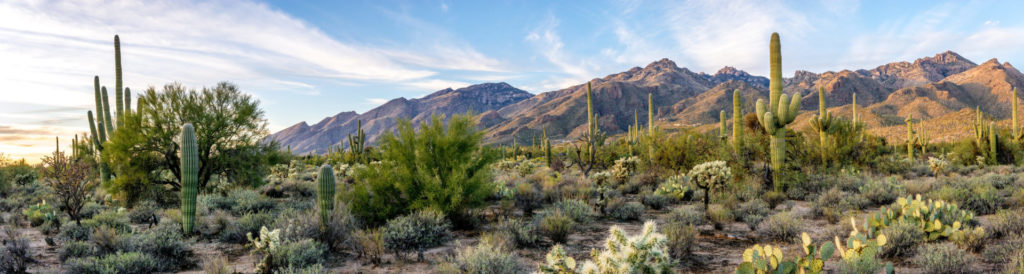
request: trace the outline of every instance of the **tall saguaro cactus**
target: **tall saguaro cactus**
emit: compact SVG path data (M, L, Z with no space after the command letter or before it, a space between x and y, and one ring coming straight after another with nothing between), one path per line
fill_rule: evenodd
M983 120L983 114L980 110L980 108L976 108L976 120L973 125L974 129L976 147L989 164L994 164L998 161L996 160L997 152L997 144L998 140L997 133L994 122L990 122L986 128L986 126Z
M321 230L326 229L327 225L330 221L330 218L333 210L335 191L336 190L335 175L333 170L329 164L325 164L320 167L318 179L318 185L317 200L320 213L321 223Z
M1020 130L1018 122L1018 109L1019 99L1017 93L1018 93L1017 88L1013 88L1011 92L1012 94L1012 128L1011 126L1012 132L1012 137L1013 141L1019 142L1024 138L1024 134Z
M361 124L361 120L357 120L357 130L354 137L352 134L348 134L349 145L353 158L357 162L366 162L364 158L366 157L365 152L365 133L362 129Z
M915 159L914 154L914 146L918 139L916 132L913 128L913 119L911 113L905 120L907 127L907 137L906 141L908 158L912 163Z
M742 98L739 89L735 89L733 95L733 130L732 134L733 138L733 145L736 155L740 155L742 151L743 143L742 110Z
M550 140L547 135L546 133L546 129L543 129L543 140L545 148L545 157L548 167L552 167L553 159Z
M727 127L726 122L727 118L725 110L721 110L719 115L720 120L719 137L724 140L727 138Z
M785 146L786 126L794 120L800 108L800 93L794 94L792 100L782 92L781 49L779 35L773 32L770 42L770 90L769 101L767 106L762 98L757 101L756 110L759 122L770 135L770 154L774 187L776 191L782 191L784 186L781 175L785 158Z
M196 199L198 191L198 173L200 166L197 147L195 131L192 123L187 123L182 127L181 138L181 177L182 183L181 196L182 206L181 210L183 219L183 231L186 235L191 234L194 226L196 206Z
M810 126L818 133L821 151L820 151L823 163L827 162L827 158L828 152L831 148L828 141L828 136L835 131L833 116L827 110L825 94L823 87L819 87L818 100L819 98L819 113L810 118Z
M584 176L593 168L596 163L597 159L596 155L598 151L598 146L602 146L606 136L599 130L597 117L594 113L593 98L592 94L591 83L587 82L586 99L587 101L588 129L586 134L580 138L583 147L577 146L575 151L576 157L575 161Z
M852 122L855 126L859 121L859 118L857 114L857 110L856 93L853 93L852 96Z

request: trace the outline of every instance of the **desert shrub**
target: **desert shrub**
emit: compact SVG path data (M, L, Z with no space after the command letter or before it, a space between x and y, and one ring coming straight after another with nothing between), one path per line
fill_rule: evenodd
M61 227L61 230L57 237L59 239L66 241L83 241L88 240L92 232L92 228L70 222Z
M973 229L964 229L958 233L954 233L950 236L950 240L954 242L959 247L971 252L978 252L985 246L987 238L985 230L981 227L977 227Z
M183 236L179 227L172 224L167 225L161 225L141 233L135 234L124 240L123 246L121 251L126 252L138 252L150 255L156 262L158 271L174 271L187 269L195 264L192 260L193 254L192 250L185 245Z
M885 205L893 202L905 193L905 188L897 182L895 178L890 178L887 180L869 180L863 185L859 187L859 193L869 200L875 205Z
M667 242L666 243L669 254L674 258L687 258L696 244L697 231L693 224L671 223L672 222L666 224L664 230Z
M247 241L246 234L250 233L254 234L258 233L261 227L270 226L274 221L274 217L268 214L262 213L248 213L243 215L234 222L230 223L220 234L219 238L221 242L236 243L246 243Z
M444 213L433 210L423 210L412 214L399 217L391 220L382 228L381 233L385 248L398 252L403 251L418 251L421 259L423 249L435 247L446 241L452 236L450 231L451 225L445 218Z
M157 260L147 254L135 252L124 253L120 253L106 255L101 257L76 258L69 260L67 264L67 270L71 273L151 273L159 271Z
M142 201L144 202L137 203L133 209L128 213L128 217L131 222L137 224L147 224L154 225L159 222L159 218L157 214L160 209L156 203L151 201Z
M1004 266L1004 273L1024 273L1024 252L1016 252L1008 264Z
M986 226L992 237L997 238L1014 235L1020 235L1024 230L1024 210L1020 209L1014 210L1000 210L991 218L988 225Z
M736 219L747 224L751 231L756 230L757 225L768 215L772 212L770 208L768 208L769 204L759 198L754 200L748 201L740 204L738 208L734 211Z
M275 203L271 198L261 195L255 191L250 189L237 189L228 193L227 199L235 201L235 203L232 207L231 210L234 214L239 215L246 213L254 213L272 210L275 208Z
M197 215L204 215L215 210L231 211L232 208L237 204L237 200L232 199L225 196L214 194L202 194L197 196Z
M322 244L310 239L305 239L297 241L286 241L270 251L272 259L274 265L279 267L304 268L318 264L322 262L327 248Z
M582 224L588 224L593 221L597 214L593 208L590 205L583 201L574 199L566 199L558 202L545 209L542 215L550 214L551 212L558 211L573 219L573 221Z
M61 262L64 262L72 258L81 258L93 256L95 253L93 245L87 242L83 241L72 241L67 243L58 251L58 257Z
M923 245L919 247L912 261L927 273L970 273L971 258L970 254L954 245L950 243L936 243Z
M82 225L86 227L95 228L103 226L115 229L119 232L130 232L131 230L128 217L123 213L116 211L106 211L92 216L92 218L82 221Z
M666 196L676 201L683 201L691 199L693 195L693 191L689 185L689 178L683 174L673 175L660 184L658 188L655 192L655 194Z
M1018 237L1012 237L1005 241L1001 241L988 245L987 244L981 254L982 259L986 262L994 264L1008 264L1018 252L1020 252L1022 246L1024 246L1024 238Z
M222 256L216 256L216 257L204 259L202 264L203 272L206 274L231 274L237 272L230 264L227 258Z
M881 234L885 235L888 240L886 244L882 246L879 255L888 258L894 258L912 255L918 245L924 241L924 232L916 226L908 223L898 223L881 230Z
M643 204L635 202L628 202L615 207L609 210L609 216L617 220L626 221L639 220L646 208Z
M707 212L709 221L714 225L716 230L721 230L726 225L730 224L735 218L731 210L723 206L719 205L713 205Z
M44 200L40 204L32 205L22 211L22 213L29 222L32 227L37 227L49 222L59 221L59 218L56 213L56 209L54 208Z
M274 271L275 274L312 274L329 273L322 265L318 263L319 264L308 265L310 266L300 267L290 266L281 268Z
M349 209L347 205L337 200L330 215L329 221L324 227L323 237L321 237L321 242L327 245L327 247L335 251L341 250L352 245L352 234L356 229L358 225L358 221Z
M762 196L763 200L768 203L770 209L774 209L776 207L780 204L787 200L785 193L774 191L767 191Z
M759 230L763 236L769 239L777 241L788 242L794 241L799 234L802 228L801 219L789 212L780 212L770 216L759 225Z
M844 210L842 201L844 197L850 195L840 190L838 187L833 187L819 195L811 204L811 212L813 216L820 217L824 217L829 218L830 222L835 223L830 215L838 215Z
M555 243L564 243L576 225L575 221L570 217L559 211L542 216L539 220L538 226L541 232Z
M108 254L113 253L120 248L121 239L118 234L117 230L106 226L102 226L94 229L90 239L93 245L97 247L98 254Z
M535 209L539 208L543 203L544 196L531 184L527 183L520 183L515 186L516 191L513 198L517 207L523 211L527 215L531 215Z
M643 192L640 194L641 198L641 202L646 206L652 208L650 209L659 210L665 207L671 202L671 198L667 196L654 193L648 190Z
M3 238L3 244L0 250L0 273L24 273L28 265L33 262L30 246L29 239L21 236L13 226L6 226L4 229L5 238Z
M442 123L442 117L434 115L429 122L420 123L419 130L415 130L411 120L400 120L397 125L397 137L389 131L377 141L383 160L356 170L352 187L340 194L351 207L353 213L368 224L379 224L391 218L421 209L433 208L453 218L469 209L479 207L492 195L495 186L491 179L491 164L498 157L494 152L482 148L483 131L479 130L471 115L456 115L446 123Z
M210 239L214 239L230 226L232 225L232 220L230 214L222 210L218 209L209 214L198 216L197 230L203 238Z
M374 264L380 264L385 251L382 236L379 230L373 229L375 230L358 230L353 233L353 239L355 243L355 250L361 258L365 258Z
M104 206L95 202L87 202L83 207L79 213L83 219L93 218L93 216L102 212L107 209Z
M937 182L934 178L926 178L924 179L910 180L906 180L903 182L904 188L908 194L915 195L922 195L927 193L931 191L933 187Z
M510 218L505 218L499 221L495 229L497 233L506 235L517 247L531 247L537 245L539 238L537 234L537 225L531 222L526 222L520 219Z
M676 223L684 225L690 225L699 226L705 224L707 221L704 214L696 206L690 205L684 205L676 208L670 213L666 222L669 223Z
M518 261L518 256L501 245L487 241L481 241L477 245L461 248L455 256L454 263L461 273L521 273L523 270Z
M993 213L1001 207L1003 203L1003 198L999 195L999 191L990 184L977 184L972 186L966 199L961 201L964 208L974 211L978 215L987 215Z
M638 235L630 236L626 234L617 226L612 227L604 245L606 249L592 252L592 259L583 263L578 272L583 273L672 273L673 261L667 251L667 241L664 235L657 233L654 222L646 222ZM547 263L539 266L539 273L576 273L574 260L566 255L560 245L556 245L547 255Z

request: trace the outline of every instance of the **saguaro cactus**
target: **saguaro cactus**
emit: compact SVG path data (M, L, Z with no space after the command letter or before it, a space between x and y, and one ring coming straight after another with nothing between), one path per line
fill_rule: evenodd
M998 137L995 128L994 122L990 122L988 126L986 127L983 120L983 114L980 110L980 108L976 108L976 120L974 124L975 141L977 150L981 153L988 163L992 164L996 163Z
M1013 88L1011 92L1012 94L1012 137L1013 141L1020 142L1024 137L1024 133L1020 132L1018 121L1018 109L1019 99L1017 93L1018 93L1017 88Z
M182 127L181 138L181 191L183 231L186 235L191 233L194 227L196 204L196 199L198 191L198 176L199 164L197 146L194 127L191 123L187 123Z
M733 144L734 150L737 155L741 155L743 144L742 109L742 100L740 90L736 89L733 94L733 130L732 134L733 138Z
M593 99L591 87L591 83L587 83L586 97L587 101L588 129L584 136L580 138L583 147L577 146L575 152L576 156L575 161L584 177L596 163L596 155L598 151L598 146L602 146L606 136L599 130L597 117L594 113Z
M856 93L853 93L852 96L852 101L853 99L852 106L852 121L855 125L859 122L859 118L857 114L857 108L856 97Z
M727 118L725 110L721 110L720 113L719 137L724 140L727 138L726 122Z
M810 125L819 134L819 143L821 150L820 151L823 163L827 162L827 153L831 148L828 141L828 136L833 133L835 129L833 117L830 112L827 111L827 106L824 89L823 87L819 87L819 91L818 95L819 101L819 113L810 118Z
M786 126L794 120L800 108L800 93L794 94L792 100L782 92L781 52L779 35L773 32L770 42L770 97L767 106L763 99L758 100L756 106L757 115L759 122L770 135L770 154L774 187L776 191L782 191L784 186L781 175L785 158L785 146Z
M348 134L349 145L353 158L357 162L365 162L365 133L361 127L361 120L357 120L357 130L354 137L352 134Z
M652 93L648 93L648 134L651 136L655 135L654 134L655 129L654 124L654 115L653 102Z
M989 142L990 156L992 162L995 163L997 162L997 145L998 141L997 140L998 136L997 132L995 128L995 121L989 123L989 134L988 138Z
M916 133L913 128L913 119L911 113L905 120L907 127L907 137L906 141L908 158L910 161L914 161L915 157L914 156L914 146L917 140Z
M545 149L545 155L546 161L548 166L551 167L553 162L553 158L550 141L546 133L546 129L544 129L543 132L543 137Z
M329 164L325 164L320 167L318 179L318 206L320 211L321 223L321 229L326 229L328 223L329 223L334 204L334 199L336 187L334 171Z

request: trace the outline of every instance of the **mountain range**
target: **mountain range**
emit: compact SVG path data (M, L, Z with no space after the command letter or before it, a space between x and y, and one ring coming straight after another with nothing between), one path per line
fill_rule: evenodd
M784 79L784 92L788 94L800 93L804 112L797 117L796 129L803 129L818 104L818 87L824 88L830 111L841 117L850 117L853 93L857 94L858 113L872 133L894 140L905 136L904 118L911 115L921 123L921 131L937 140L949 140L969 136L975 106L997 121L1010 118L1011 89L1024 85L1024 75L1010 64L991 59L979 65L950 50L931 57L882 65L875 68L818 73L798 70L793 77ZM410 118L414 123L423 121L432 114L451 115L473 110L481 127L486 129L485 141L489 143L511 143L514 137L522 143L545 130L553 140L568 140L580 136L586 128L586 83L534 95L504 83L485 83L457 89L444 89L418 99L397 98L362 114L349 111L325 118L312 126L302 122L268 136L298 153L323 153L329 146L347 143L346 136L356 130L357 122L361 120L369 142L373 143L400 118ZM669 128L717 124L719 111L725 110L731 114L733 89L742 91L744 113L753 112L757 98L767 98L769 79L727 66L712 74L694 72L678 66L670 59L661 59L645 66L591 80L595 111L601 129L611 134L623 133L637 119L646 127L648 93L654 97L656 126Z

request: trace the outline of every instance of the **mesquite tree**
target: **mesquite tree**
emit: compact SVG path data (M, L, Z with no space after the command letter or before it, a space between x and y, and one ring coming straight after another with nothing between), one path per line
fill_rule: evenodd
M59 207L68 214L71 219L80 225L80 211L88 199L94 185L93 176L90 174L91 168L87 162L81 161L75 161L67 156L58 149L54 151L52 155L42 157L42 166L40 173L43 180L53 191L58 203Z

